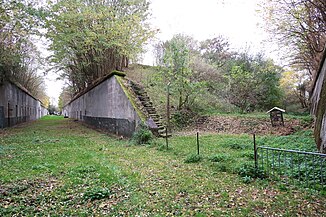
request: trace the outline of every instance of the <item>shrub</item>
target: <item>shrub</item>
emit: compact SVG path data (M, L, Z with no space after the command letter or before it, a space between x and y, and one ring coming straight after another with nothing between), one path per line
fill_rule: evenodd
M212 162L222 162L230 160L230 156L227 154L219 153L221 154L216 154L210 157L209 160Z
M254 160L254 151L253 150L249 150L244 152L240 155L243 157L245 157L249 159L250 160Z
M184 162L187 163L196 163L201 161L202 159L203 158L199 155L195 154L190 154L192 155L188 155Z
M216 169L221 172L228 172L229 170L229 166L225 163L224 162L222 163L216 164Z
M94 200L99 200L104 198L109 197L110 193L110 191L108 189L104 188L93 188L95 189L91 189L86 192L85 193L83 197L84 197L84 199L93 201Z
M303 125L305 127L312 126L313 122L313 118L310 116L306 116L300 119L300 125Z
M158 152L159 151L163 151L167 150L167 149L166 145L162 144L159 144L157 147Z
M246 184L250 183L251 181L252 183L252 177L248 176L244 176L243 178L242 176L242 182Z
M184 109L182 110L176 111L173 115L172 119L172 123L179 128L181 128L189 125L197 118L197 114L189 109Z
M137 130L138 131L135 131L132 137L132 141L136 144L138 145L145 144L150 144L153 139L153 135L152 133L145 124L140 124Z
M264 170L263 170L259 168L255 168L254 164L251 162L248 162L241 164L239 168L238 169L238 174L242 177L260 178L264 178L266 177L265 174Z

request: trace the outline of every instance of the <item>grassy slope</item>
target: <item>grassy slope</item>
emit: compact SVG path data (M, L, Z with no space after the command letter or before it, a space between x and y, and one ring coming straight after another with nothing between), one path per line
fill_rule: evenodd
M165 118L166 110L166 88L163 82L158 79L157 75L159 68L151 66L133 64L126 70L126 74L128 78L141 84L144 86L160 115ZM230 117L245 118L264 119L269 122L269 115L264 112L245 113L243 114L238 113L236 108L232 105L222 100L216 96L206 91L200 95L196 98L196 102L195 109L200 115L207 116L225 116ZM283 115L285 120L293 119L297 119L305 121L309 121L311 119L309 114L303 114L299 116L287 112ZM170 104L176 107L177 103L177 98L173 95L171 95L170 100Z
M196 150L194 137L175 137L170 142L171 150L165 151L162 147L154 146L134 146L125 141L120 141L86 127L77 122L57 117L46 117L38 121L3 131L0 138L0 216L10 216L14 214L33 215L82 215L87 216L91 214L98 215L108 214L113 215L138 215L145 216L190 215L203 216L207 215L228 216L293 216L297 214L312 216L326 216L325 197L319 194L293 188L280 188L277 184L265 181L258 181L248 184L242 183L239 177L231 172L232 165L237 166L239 161L245 161L251 158L250 154L244 154L250 151L251 138L246 135L233 136L229 135L210 135L201 137L203 161L197 164L185 164L184 160L187 155ZM220 163L213 163L208 160L212 154L228 152L230 156L224 161L226 169L221 169ZM230 143L245 144L243 149L233 149ZM306 143L310 141L311 135L297 135L299 141L306 137ZM283 142L288 139L290 143L294 138L283 137L271 139ZM267 143L270 139L260 138L260 142ZM102 196L106 198L96 200L91 200Z

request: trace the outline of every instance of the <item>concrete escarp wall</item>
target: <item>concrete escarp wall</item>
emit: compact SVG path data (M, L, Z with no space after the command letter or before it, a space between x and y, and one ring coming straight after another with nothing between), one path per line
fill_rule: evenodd
M14 84L10 82L5 82L0 85L0 128L10 127L15 125L19 123L37 119L47 114L47 110L43 107L39 101L30 95Z
M133 132L140 121L140 118L117 79L117 75L113 75L84 94L71 102L63 109L63 114L76 119L84 121L89 124L107 130L108 132L128 137L132 136Z
M314 87L314 89L312 97L312 110L315 117L315 121L314 134L316 143L318 148L320 152L325 153L326 153L326 60L325 62L326 55L324 55L324 61L322 66L320 69L318 77Z

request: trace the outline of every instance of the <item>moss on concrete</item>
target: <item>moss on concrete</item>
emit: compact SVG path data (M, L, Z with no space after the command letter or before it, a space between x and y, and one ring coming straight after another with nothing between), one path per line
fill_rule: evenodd
M115 76L116 80L118 81L124 92L128 98L131 103L131 104L137 113L140 118L143 122L146 122L146 116L137 105L136 100L132 95L128 89L123 83L122 79L124 78L120 76ZM115 75L117 75L116 73Z
M111 76L116 75L121 77L125 77L127 75L125 73L120 71L115 70L110 73Z

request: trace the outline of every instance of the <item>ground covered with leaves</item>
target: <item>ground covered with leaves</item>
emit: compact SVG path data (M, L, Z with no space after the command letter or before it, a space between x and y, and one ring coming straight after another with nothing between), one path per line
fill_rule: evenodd
M179 134L188 135L197 131L208 133L233 134L248 134L271 135L269 134L278 135L289 135L294 133L300 130L311 128L312 124L311 118L307 116L298 117L294 118L293 116L285 116L284 126L272 127L270 119L268 114L259 114L258 118L248 115L227 115L222 115L199 116L194 122L183 128Z
M236 169L252 159L251 140L250 135L208 135L200 137L201 147L200 158L197 163L186 163L196 151L196 141L194 136L175 136L169 142L169 147L167 151L163 140L156 141L150 145L134 145L125 140L120 140L89 128L77 122L59 117L45 117L40 120L1 131L0 138L0 216L22 216L49 215L83 216L98 215L123 216L280 216L326 216L325 192L285 185L279 182L263 179L255 179L245 183ZM260 143L294 142L301 141L301 146L312 141L311 132L284 137L266 137L258 139Z

